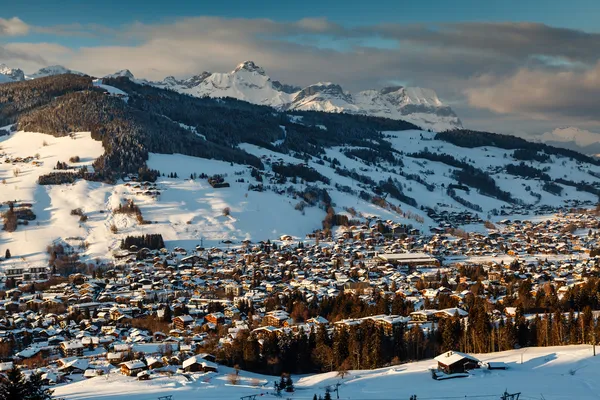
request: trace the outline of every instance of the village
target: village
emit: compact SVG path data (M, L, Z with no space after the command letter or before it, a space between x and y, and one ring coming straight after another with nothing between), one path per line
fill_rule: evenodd
M285 235L274 241L227 243L222 248L154 249L133 245L112 253L113 261L68 274L55 266L10 267L10 259L4 260L4 289L0 294L0 373L18 365L28 371L41 372L46 385L58 385L116 372L141 381L160 375L218 373L222 364L240 370L229 352L241 338L255 341L257 357L261 357L271 338L321 335L326 343L354 329L375 329L387 338L399 333L407 337L417 331L427 339L454 320L460 328L479 299L485 303L485 313L493 326L502 327L523 318L532 322L542 308L520 309L515 305L523 287L528 291L523 295L532 298L551 291L561 302L599 273L600 261L596 248L599 223L595 210L565 209L543 218L503 219L494 224L487 222L485 231L471 232L450 227L425 233L390 220L370 219L366 224L337 229L330 241L314 235L299 240ZM431 375L435 380L466 376L472 368L503 368L507 366L480 363L476 358L454 347L412 352L410 339L406 339L404 358L395 358L395 362L436 356ZM343 371L366 366L365 361L335 362L336 354L320 364L322 369ZM336 313L325 305L342 297L364 305ZM284 364L272 373L291 373ZM383 361L372 361L374 366L390 364ZM323 356L313 350L312 359ZM329 309L329 316L318 313ZM244 358L245 367L253 365Z

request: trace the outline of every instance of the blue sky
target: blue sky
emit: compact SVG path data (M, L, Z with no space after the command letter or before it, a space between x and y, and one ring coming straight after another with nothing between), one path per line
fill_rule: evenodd
M453 107L468 127L521 134L546 132L558 126L571 125L600 132L600 118L596 104L600 103L600 0L508 0L496 1L468 0L371 0L238 1L70 0L29 0L4 2L0 15L0 62L32 72L44 66L58 64L99 76L127 68L140 78L161 79L169 75L185 77L205 71L229 72L241 61L252 60L264 68L273 79L301 86L321 81L335 82L353 91L399 84L427 87L435 90L442 100Z
M385 23L414 23L461 22L468 21L489 22L494 21L537 22L559 27L580 29L591 32L599 31L600 2L595 0L566 1L562 0L510 0L492 1L470 0L431 0L427 1L409 0L381 0L375 1L353 0L308 0L302 1L268 0L255 1L247 0L231 0L223 2L174 0L170 1L156 0L55 0L7 1L2 8L3 17L18 16L29 24L45 26L77 23L86 24L98 24L115 27L137 21L146 23L167 22L176 18L202 15L232 18L267 18L279 21L291 21L306 17L325 17L331 21L349 26L355 26ZM58 40L73 45L86 42L84 38L63 38Z

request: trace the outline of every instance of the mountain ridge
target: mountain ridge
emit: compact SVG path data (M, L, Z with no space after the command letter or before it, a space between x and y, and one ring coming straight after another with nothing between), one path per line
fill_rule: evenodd
M271 79L264 69L252 61L243 61L228 73L205 71L184 79L168 76L159 82L136 78L130 70L125 69L103 76L107 78L126 77L137 83L154 86L197 97L207 97L220 98L229 97L259 105L264 105L287 111L316 111L367 115L407 121L423 128L438 131L462 128L462 123L452 109L440 100L434 90L415 87L389 86L378 89L371 89L353 93L345 91L339 84L328 82L320 82L303 87ZM21 70L2 65L0 69L0 83L14 82L70 73L81 75L85 74L58 65L43 68L32 74L26 74Z

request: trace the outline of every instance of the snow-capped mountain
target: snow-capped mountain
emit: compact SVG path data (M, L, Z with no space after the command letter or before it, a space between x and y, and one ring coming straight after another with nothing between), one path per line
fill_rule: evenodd
M24 72L20 69L10 67L5 64L0 64L0 83L14 82L21 81L25 80L25 76Z
M273 80L266 74L265 70L252 61L245 61L237 66L233 71L225 73L214 73L205 71L186 79L180 79L170 76L161 81L153 82L136 78L130 70L124 69L105 76L105 78L125 77L137 83L151 85L198 97L211 97L215 98L230 97L256 104L269 106L284 110L319 111L326 112L359 114L405 120L427 129L438 131L463 127L461 121L450 107L441 102L434 90L415 87L387 87L380 90L367 90L356 93L347 92L338 84L326 82L317 83L303 88ZM29 75L20 70L0 64L0 83L71 73L84 75L80 72L74 71L59 65L45 67L34 73Z
M59 65L50 66L42 68L31 74L25 74L23 70L16 68L12 68L4 64L0 64L0 83L16 82L21 81L35 79L50 76L65 74L85 75L83 73L71 70L63 66Z
M54 65L39 69L38 71L32 74L24 76L27 79L34 79L49 76L68 74L84 75L82 72L74 71L60 65Z
M126 77L133 80L134 78L134 76L129 69L123 69L112 74L106 75L105 78L109 78Z
M240 64L232 71L228 73L217 73L203 72L186 80L179 81L170 76L161 82L156 83L157 86L170 88L177 91L199 97L230 97L250 102L256 104L278 107L282 107L291 102L294 94L285 92L282 84L275 85L263 69L250 60Z
M430 89L407 87L391 87L378 90L367 90L354 94L344 91L340 85L334 83L322 82L302 88L272 80L263 69L251 61L245 61L228 73L216 73L204 72L185 80L179 80L171 76L159 82L152 82L153 85L200 97L230 97L262 105L267 105L281 109L293 110L352 113L406 120L428 129L432 129L438 131L462 127L461 122L452 109L441 102L434 91Z

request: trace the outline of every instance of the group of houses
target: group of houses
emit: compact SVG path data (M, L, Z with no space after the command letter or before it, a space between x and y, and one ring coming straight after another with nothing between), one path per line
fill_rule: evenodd
M401 235L383 234L398 228L394 222L374 219L364 224L340 229L331 241L283 239L278 241L253 243L249 240L224 248L165 249L129 248L115 253L113 263L89 275L78 273L66 277L54 276L48 267L30 272L4 263L4 271L16 281L16 287L0 292L0 354L2 360L44 370L49 382L55 383L74 375L93 377L113 370L142 379L149 379L153 371L212 372L219 371L215 357L202 352L208 339L216 339L219 346L227 346L243 330L254 336L306 332L316 328L332 332L369 321L389 332L398 324L417 326L426 331L434 330L440 318L466 318L466 301L475 285L483 285L495 318L505 318L512 310L501 305L508 294L501 289L506 279L531 280L532 292L547 284L555 285L558 291L583 283L587 276L599 269L600 259L589 256L597 240L598 219L590 213L564 212L537 222L504 219L486 232L454 236L452 232L424 235L405 229ZM274 309L268 299L298 292L309 302L332 298L345 293L357 296L358 301L371 302L375 297L400 298L411 305L411 311L402 316L389 313L330 321L322 316L296 316L282 305ZM436 358L443 373L450 374L480 365L471 357L456 352ZM461 264L478 265L488 278L476 283L458 272ZM454 307L440 309L431 306L442 296L453 300ZM155 325L139 326L139 320L158 321Z

